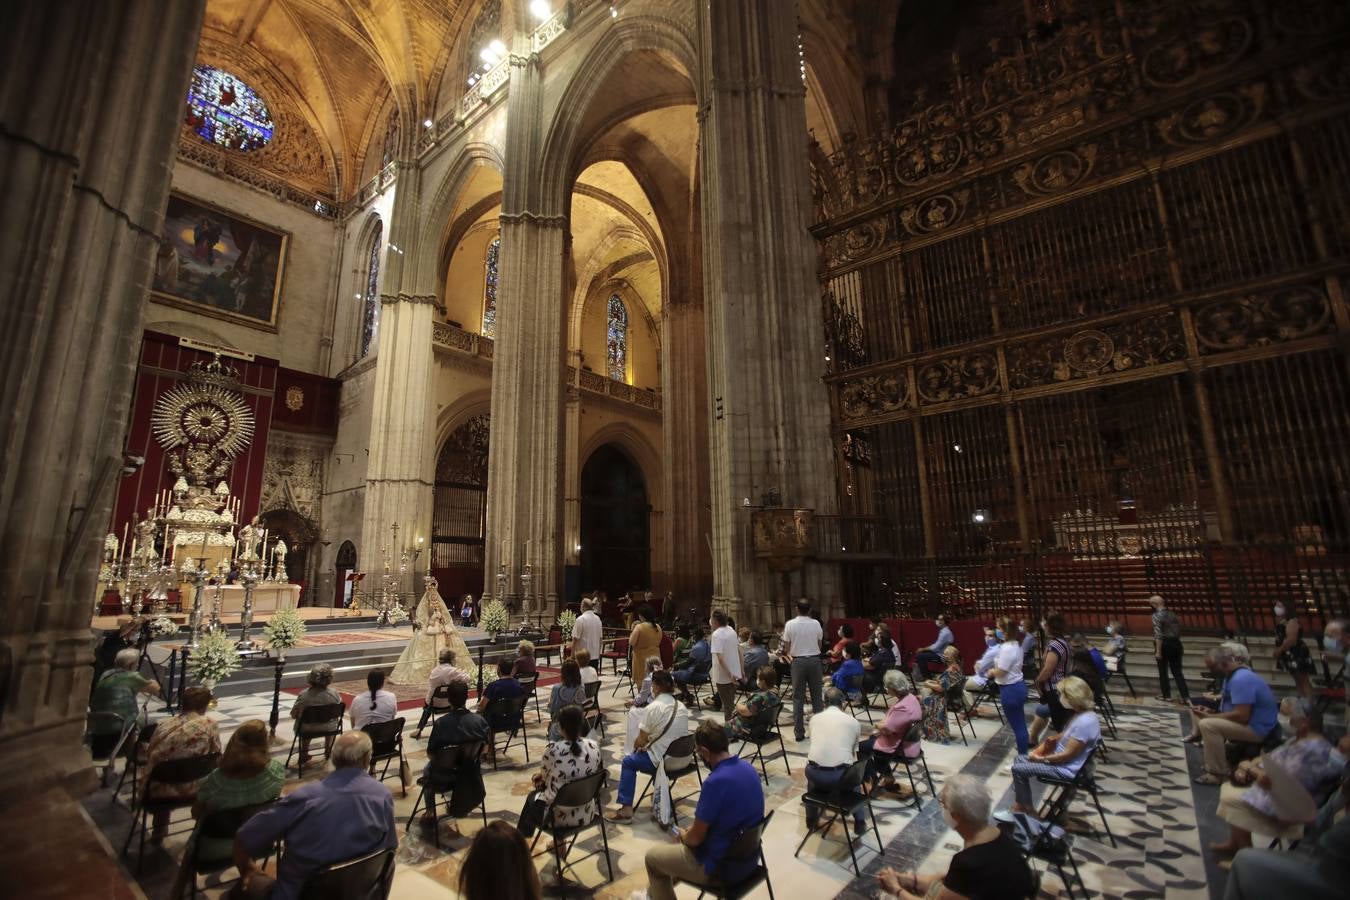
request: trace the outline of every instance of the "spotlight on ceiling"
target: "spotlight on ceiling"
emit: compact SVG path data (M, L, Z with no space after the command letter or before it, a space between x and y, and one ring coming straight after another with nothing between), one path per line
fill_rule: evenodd
M551 4L548 0L532 0L529 8L534 17L540 21L545 21L552 15Z
M990 520L989 510L981 508L974 511L972 515L972 522L977 525L982 525L987 524Z
M434 124L432 119L429 118L425 120L423 124L425 128L431 128Z

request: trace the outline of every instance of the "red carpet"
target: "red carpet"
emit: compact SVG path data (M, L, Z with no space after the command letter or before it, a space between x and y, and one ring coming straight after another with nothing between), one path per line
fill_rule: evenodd
M402 630L388 630L390 631L320 633L308 635L301 639L299 646L304 647L338 645L348 643L375 642L379 641L406 640L411 637L411 632Z
M393 692L397 699L397 710L419 709L423 704L426 692L426 685L405 685L387 681L383 689ZM336 682L331 686L339 693L349 710L362 693L369 696L364 680ZM552 685L559 682L560 678L556 668L540 666L538 670L540 675L537 687L541 704L546 703L548 692ZM284 688L284 693L299 695L304 687ZM470 697L476 697L476 691L471 684ZM489 681L485 677L485 685Z

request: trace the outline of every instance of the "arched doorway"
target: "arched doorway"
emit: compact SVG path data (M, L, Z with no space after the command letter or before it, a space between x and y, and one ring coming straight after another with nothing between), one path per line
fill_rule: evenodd
M650 588L650 511L645 480L639 467L615 444L605 444L596 450L584 464L581 475L580 532L581 536L580 569L581 588L583 592L603 590L613 599L632 589Z
M309 556L319 532L311 520L290 508L280 508L261 513L260 522L268 530L268 543L272 543L273 538L279 538L285 541L287 548L284 573L278 572L277 577L301 586L300 605L313 605L309 580Z
M441 596L454 597L464 593L479 593L483 585L483 557L485 538L489 416L485 414L470 418L451 433L438 455L433 506L431 571L439 583Z
M354 585L348 577L356 571L357 561L356 549L353 543L349 540L342 543L336 556L335 567L336 571L334 607L344 608L349 607Z

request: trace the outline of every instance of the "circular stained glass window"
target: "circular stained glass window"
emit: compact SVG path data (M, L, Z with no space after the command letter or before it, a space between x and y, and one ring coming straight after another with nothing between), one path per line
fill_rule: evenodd
M266 105L254 90L231 73L209 66L198 65L194 67L187 99L185 119L188 125L202 138L220 146L239 151L251 151L262 147L271 139L274 128L270 113Z

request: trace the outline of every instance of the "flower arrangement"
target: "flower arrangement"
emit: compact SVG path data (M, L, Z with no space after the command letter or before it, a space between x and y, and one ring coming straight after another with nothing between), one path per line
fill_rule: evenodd
M394 626L409 621L409 615L401 603L395 599L390 601L382 607L377 617L376 627Z
M498 634L504 632L509 628L510 622L509 612L501 601L494 599L483 605L480 615L479 627L495 640Z
M266 639L271 650L279 657L284 657L286 651L298 645L306 633L307 627L304 620L295 608L284 608L276 612L263 627L263 635Z
M161 638L170 637L178 634L179 629L179 625L167 616L160 616L150 622L149 627L150 632L153 638Z
M557 617L557 625L559 626L561 635L560 639L561 643L565 645L571 642L573 629L577 618L576 614L570 610L565 610Z
M239 669L241 664L238 648L226 630L222 629L202 635L197 646L189 655L188 666L188 673L205 687L212 689Z

